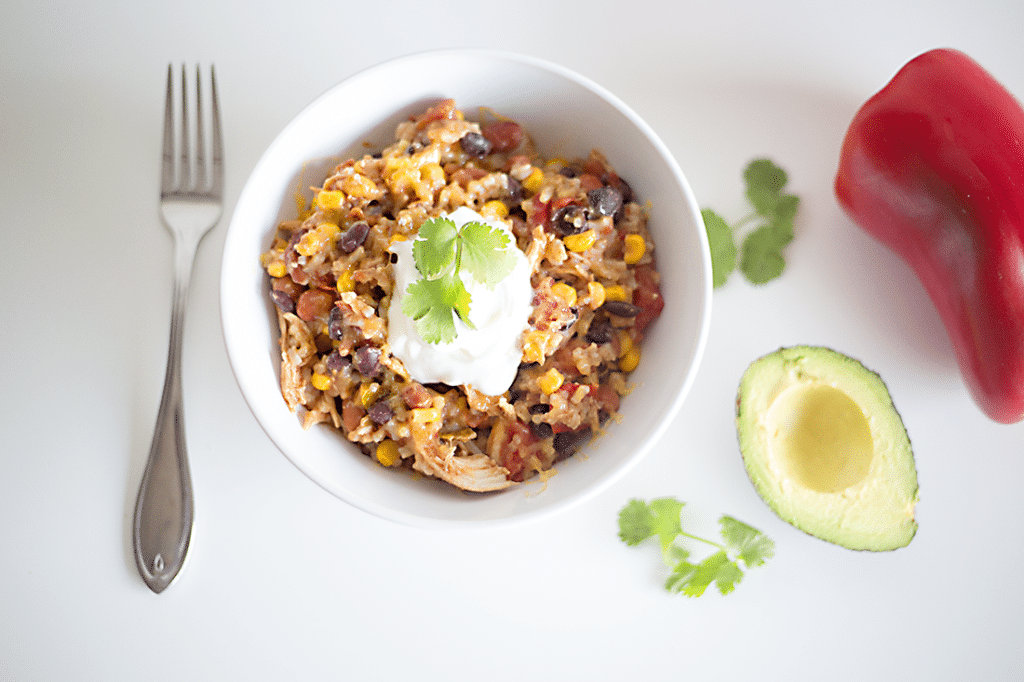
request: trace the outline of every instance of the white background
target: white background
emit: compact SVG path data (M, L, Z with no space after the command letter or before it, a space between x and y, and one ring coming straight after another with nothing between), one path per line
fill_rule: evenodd
M282 2L4 2L0 6L0 300L0 680L778 679L795 680L1024 680L1024 494L1024 424L999 426L982 417L963 387L942 325L911 271L841 214L830 190L842 135L856 108L909 59L930 47L954 46L973 56L1019 97L1024 96L1024 5L1018 1L692 2ZM370 517L323 492L275 449L251 416L230 372L219 327L218 276L225 229L243 183L267 145L303 106L344 77L387 58L450 45L518 51L562 64L610 89L648 121L675 154L700 203L734 220L746 212L739 172L749 159L766 154L786 168L802 203L784 277L760 289L737 277L715 293L708 352L689 398L665 438L638 467L595 499L541 524L491 531L423 531ZM735 387L749 361L783 344L826 344L860 359L885 378L914 444L921 489L918 535L909 547L886 554L856 553L816 540L781 522L759 499L744 474L731 419ZM163 376L170 309L171 241L157 215L158 164L167 63L216 63L226 132L228 209L198 255L185 333L184 390L198 524L189 562L179 580L160 596L150 593L136 573L130 550L130 517L152 430ZM712 532L716 516L727 512L765 531L777 544L777 557L748 574L733 594L689 599L662 591L665 570L654 546L627 548L617 539L616 513L630 498L670 495L687 501L686 523Z

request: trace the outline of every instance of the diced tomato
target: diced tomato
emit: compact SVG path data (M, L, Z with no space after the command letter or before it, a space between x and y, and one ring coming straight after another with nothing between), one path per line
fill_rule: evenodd
M614 389L607 385L599 385L591 388L591 393L598 404L603 411L609 414L616 413L619 407L620 401L620 397Z
M419 131L426 128L428 124L434 121L446 119L453 119L457 117L457 113L456 104L454 99L444 99L428 109L416 119L416 126Z
M548 222L550 214L550 208L548 203L542 201L539 196L535 195L532 199L532 210L530 213L529 224L531 228L536 226L545 224Z
M505 468L509 470L509 479L517 481L524 480L525 470L524 451L537 442L537 438L533 434L529 427L521 422L516 421L509 424L506 435L507 439L502 449L505 451L503 459Z
M651 266L647 265L637 266L635 273L635 277L637 281L637 286L633 294L633 303L641 308L641 312L635 317L634 328L637 332L641 332L660 315L664 307L664 302L657 279L657 275Z

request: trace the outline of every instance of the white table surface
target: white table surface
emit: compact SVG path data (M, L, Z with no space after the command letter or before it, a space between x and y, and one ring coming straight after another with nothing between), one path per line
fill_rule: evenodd
M1019 97L1024 97L1024 3L990 1L566 2L208 2L145 3L6 0L0 9L0 227L3 233L0 425L0 680L240 680L549 679L1024 680L1024 424L998 426L983 417L965 392L940 321L910 270L841 215L830 189L841 137L856 108L910 58L932 47L953 46L975 57ZM701 203L736 219L745 211L739 172L749 159L766 154L786 168L803 201L785 275L758 289L736 277L716 294L706 357L689 398L663 440L639 466L595 499L542 523L493 531L423 531L372 517L328 495L287 461L254 422L230 371L219 327L218 276L225 231L241 187L266 146L305 104L346 76L390 57L445 46L498 48L553 60L606 86L648 121L674 153ZM805 535L773 516L748 483L737 448L731 413L735 387L748 362L779 345L826 344L861 359L885 378L914 443L921 490L918 535L907 549L881 554L851 552ZM184 389L197 521L190 560L179 580L160 596L149 592L137 574L130 552L130 520L163 379L170 306L171 242L156 211L164 78L168 62L216 63L227 138L227 210L198 255L185 332ZM687 519L707 528L724 512L762 529L778 543L775 559L749 572L733 594L687 599L662 590L665 571L654 547L627 548L617 539L616 513L631 498L669 495L688 501Z

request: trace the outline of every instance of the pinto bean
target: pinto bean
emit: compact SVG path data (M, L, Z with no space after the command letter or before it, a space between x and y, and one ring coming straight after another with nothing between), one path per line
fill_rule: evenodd
M296 303L296 314L303 320L307 322L327 316L334 302L334 296L329 292L319 289L309 289L300 295Z
M483 126L482 131L483 136L491 143L493 153L499 153L508 152L517 148L523 140L523 131L520 125L512 121L496 121Z

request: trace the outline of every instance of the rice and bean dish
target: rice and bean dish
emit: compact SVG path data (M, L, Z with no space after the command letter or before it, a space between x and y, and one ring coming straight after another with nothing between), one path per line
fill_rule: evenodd
M572 455L618 413L620 401L628 392L627 378L640 361L640 341L663 307L646 210L598 150L583 159L543 159L521 125L482 109L478 121L469 120L452 100L444 100L398 125L394 142L379 152L337 164L296 219L282 222L261 262L269 277L280 330L282 396L306 429L321 423L336 429L384 467L407 467L465 490L482 492L504 489L550 470L556 462ZM484 221L504 228L528 265L529 297L524 326L515 341L511 385L494 396L468 383L455 385L412 374L389 338L389 314L403 292L395 287L400 242L415 241L423 223L467 208Z

